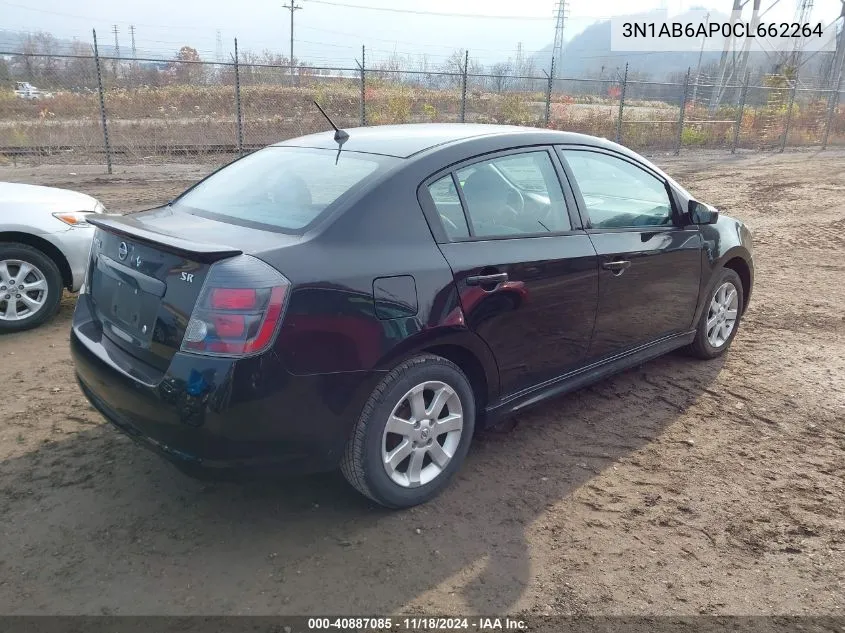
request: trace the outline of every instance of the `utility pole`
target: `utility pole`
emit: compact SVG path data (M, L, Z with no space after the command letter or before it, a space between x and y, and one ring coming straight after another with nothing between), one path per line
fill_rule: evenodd
M832 121L837 105L842 87L843 77L845 74L845 0L842 0L842 7L840 17L843 21L840 25L840 31L830 75L830 91L828 105L828 109L822 145L822 149L826 149L829 137Z
M137 52L135 38L135 29L134 25L130 25L129 29L131 38L131 44L132 60L130 64L129 79L130 87L134 88L135 81L137 74L137 62L135 61L137 58Z
M742 0L733 0L733 5L730 18L731 34L725 41L719 64L718 77L714 82L714 86L710 101L710 110L715 111L721 100L724 88L729 82L735 70L736 52L731 50L735 48L736 40L733 35L734 24L741 18L741 14L744 4ZM732 52L733 59L728 59Z
M113 72L115 81L117 81L118 60L119 60L121 56L120 52L119 39L118 35L119 31L118 27L115 23L112 28L112 31L114 35L114 55L115 59L113 62Z
M703 52L706 41L706 37L702 37L702 42L698 59L697 66L695 84L693 90L691 101L694 105L696 101L697 93L700 82L701 63L702 63ZM705 18L705 30L709 25L710 13L707 11Z
M119 38L119 28L116 24L112 26L112 31L114 35L114 39L115 57L120 58L121 57L120 53Z
M842 0L842 7L840 15L841 20L839 37L837 42L832 71L830 78L830 87L833 91L841 89L842 78L845 73L845 0Z
M790 55L788 63L789 68L794 71L796 81L803 49L806 42L806 38L796 38L794 43L793 50ZM813 0L801 0L796 12L796 23L801 24L805 24L809 22L811 13L813 8Z
M290 11L290 67L291 87L294 83L294 15L296 10L302 9L302 6L296 5L295 0L289 0L289 4L281 5Z
M515 55L515 59L512 70L513 77L521 77L525 68L525 58L523 50L523 43L518 41ZM522 84L524 80L520 79L515 80L514 86L518 89Z
M555 61L555 65L560 68L562 63L563 37L566 16L568 18L568 11L567 0L559 0L556 9L555 35L554 39L552 56Z
M747 67L750 45L753 38L747 37L743 39L743 46L739 51L735 51L737 40L733 35L725 39L725 45L721 56L717 78L714 83L710 101L710 112L715 111L727 93L731 81L743 75ZM745 6L750 2L752 3L752 13L750 23L750 32L754 33L762 17L781 0L773 0L772 4L761 15L760 10L762 0L734 0L731 16L732 34L735 23L742 21L741 14Z

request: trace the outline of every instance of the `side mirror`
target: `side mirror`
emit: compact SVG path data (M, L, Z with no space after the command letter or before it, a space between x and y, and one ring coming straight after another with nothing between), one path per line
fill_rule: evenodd
M698 225L709 224L715 224L719 217L719 211L713 207L704 203L699 202L695 200L690 200L688 206L688 212L691 222Z

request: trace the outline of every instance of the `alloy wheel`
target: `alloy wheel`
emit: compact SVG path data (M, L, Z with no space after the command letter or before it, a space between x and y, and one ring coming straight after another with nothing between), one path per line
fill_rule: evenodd
M463 429L463 408L460 398L454 389L444 382L436 381L426 381L415 386L406 393L395 406L386 424L382 439L382 461L386 472L394 483L407 488L422 486L432 481L443 472L452 459L459 446Z
M0 261L0 320L9 321L16 321L32 317L44 307L48 294L48 285L45 275L37 266L22 260L7 259Z
M706 323L706 333L709 344L714 348L721 348L728 340L736 325L738 315L739 299L737 288L730 281L726 281L718 287L711 300Z

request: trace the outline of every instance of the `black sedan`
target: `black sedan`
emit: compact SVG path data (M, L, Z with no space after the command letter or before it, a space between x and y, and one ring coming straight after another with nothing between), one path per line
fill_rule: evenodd
M698 201L649 161L612 142L579 134L503 126L435 124L362 128L295 138L255 152L219 170L165 206L140 213L90 220L97 228L84 287L74 315L71 345L81 389L99 411L120 430L193 474L240 474L282 469L299 472L340 468L350 483L369 498L394 509L422 503L443 489L465 459L474 431L521 409L680 347L705 360L721 355L730 347L750 297L754 275L750 233L743 224Z

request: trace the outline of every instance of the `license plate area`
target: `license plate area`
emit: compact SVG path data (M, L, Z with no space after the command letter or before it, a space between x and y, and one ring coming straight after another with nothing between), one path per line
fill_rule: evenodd
M144 348L149 348L155 327L159 306L166 287L163 282L141 274L100 254L92 276L92 295L97 307L104 331L111 336Z

